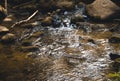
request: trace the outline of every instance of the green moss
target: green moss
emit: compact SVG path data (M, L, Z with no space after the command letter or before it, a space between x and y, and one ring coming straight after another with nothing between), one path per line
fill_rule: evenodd
M107 74L109 75L107 76L115 81L120 81L120 72L116 72L118 73L113 73Z

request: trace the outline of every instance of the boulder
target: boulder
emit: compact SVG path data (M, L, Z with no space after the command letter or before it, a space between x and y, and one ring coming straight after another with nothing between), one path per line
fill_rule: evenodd
M3 35L9 32L9 29L7 27L1 26L0 27L0 35Z
M95 0L94 2L86 6L86 11L88 15L92 18L96 20L111 20L115 18L120 18L120 3L119 5L120 1L116 0Z
M0 4L0 24L2 22L7 15L6 12L6 11Z

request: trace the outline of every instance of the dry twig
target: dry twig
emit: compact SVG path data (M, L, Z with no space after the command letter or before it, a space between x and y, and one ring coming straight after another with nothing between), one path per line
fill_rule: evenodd
M38 10L36 10L33 14L26 19L24 20L19 21L12 25L11 28L16 27L14 26L19 25L23 23L27 22L33 18L38 12Z

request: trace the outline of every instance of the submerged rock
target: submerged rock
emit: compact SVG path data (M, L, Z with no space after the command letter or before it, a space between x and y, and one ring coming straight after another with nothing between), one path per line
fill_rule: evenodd
M91 4L87 5L86 10L88 15L93 18L95 19L102 20L108 20L116 18L120 18L120 3L119 5L120 1L116 0L117 1L113 0L96 0Z

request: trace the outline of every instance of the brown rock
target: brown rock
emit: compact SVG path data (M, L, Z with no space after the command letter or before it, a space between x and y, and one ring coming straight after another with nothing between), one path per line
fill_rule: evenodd
M71 22L74 23L79 22L83 22L84 20L84 16L83 18L82 14L77 14L73 16L72 15Z
M86 9L87 13L89 16L95 18L93 19L106 20L111 19L119 17L120 19L120 6L115 2L114 1L116 0L97 0L95 1L91 4L87 5Z
M6 43L10 42L10 43L14 41L15 39L15 35L11 33L9 33L5 35L1 38L2 42L6 42L4 43L8 42Z
M41 21L41 25L44 26L48 26L52 25L53 18L50 16L47 17Z
M71 1L64 0L63 2L63 0L59 0L56 5L57 7L61 9L72 10L74 8L75 4Z
M3 26L0 26L0 35L3 35L9 32L9 29Z

